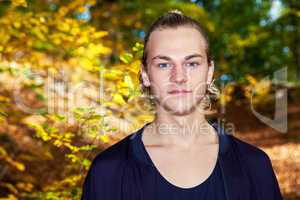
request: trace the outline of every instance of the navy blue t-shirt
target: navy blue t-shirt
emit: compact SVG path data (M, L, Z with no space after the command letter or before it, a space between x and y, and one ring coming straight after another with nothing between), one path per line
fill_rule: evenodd
M139 140L138 144L140 145L136 153L144 154L143 158L152 166L154 170L152 170L154 176L156 176L156 185L152 186L156 188L156 200L167 200L165 199L174 200L223 200L226 198L225 195L224 185L222 177L221 168L220 169L219 159L218 159L213 171L210 175L205 181L198 185L190 188L185 188L179 187L171 183L163 177L155 166L148 153L145 148L144 144L142 140L142 132L140 132L137 138L135 138ZM218 157L219 158L219 154Z
M229 134L220 126L215 122L209 121L216 130L219 137L219 149L217 163L210 177L198 186L186 189L175 186L168 182L159 174L158 170L154 167L141 139L141 135L143 128L135 133L128 136L99 154L93 161L84 182L81 200L184 200L203 200L237 200L241 199L250 200L283 200L280 190L270 159L266 153L259 149Z

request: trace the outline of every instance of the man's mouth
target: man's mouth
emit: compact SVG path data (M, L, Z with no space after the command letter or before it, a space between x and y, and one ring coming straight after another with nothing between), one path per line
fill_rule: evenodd
M193 92L190 90L172 90L167 93L171 94L187 94Z

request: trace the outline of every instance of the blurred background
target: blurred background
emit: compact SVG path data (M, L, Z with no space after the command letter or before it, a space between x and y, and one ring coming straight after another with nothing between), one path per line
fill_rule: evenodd
M137 0L11 0L0 0L0 200L31 199L80 199L81 186L92 159L100 152L153 119L153 109L147 98L141 94L138 76L145 32L152 21L162 14L172 9L177 9L201 22L209 34L212 52L215 63L215 80L221 94L212 104L208 117L222 119L222 122L234 125L234 135L264 150L270 157L285 200L300 200L300 46L299 21L300 15L300 2L296 0L283 1L251 0L155 0L151 1Z

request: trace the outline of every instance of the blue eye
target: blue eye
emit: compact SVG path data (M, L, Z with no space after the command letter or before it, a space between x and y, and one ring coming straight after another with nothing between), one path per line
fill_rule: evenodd
M168 63L159 63L158 66L160 68L165 68L170 66L170 64Z
M185 64L189 67L196 67L200 64L197 62L192 62Z

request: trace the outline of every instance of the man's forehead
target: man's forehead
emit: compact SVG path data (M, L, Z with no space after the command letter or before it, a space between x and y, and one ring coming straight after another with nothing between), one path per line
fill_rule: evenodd
M184 58L193 55L199 55L196 57L204 57L206 53L206 48L204 44L200 43L197 44L193 43L192 45L186 44L187 43L181 45L175 44L166 44L166 45L159 43L161 44L155 44L148 46L148 47L147 51L150 59L152 59L154 57L161 57L163 56L172 58L172 57L176 58L175 57L179 58L180 57Z
M201 51L206 49L206 42L205 40L199 31L194 28L179 28L177 29L169 29L157 30L153 32L150 36L147 46L147 50L156 51L174 51L182 49L183 50Z

